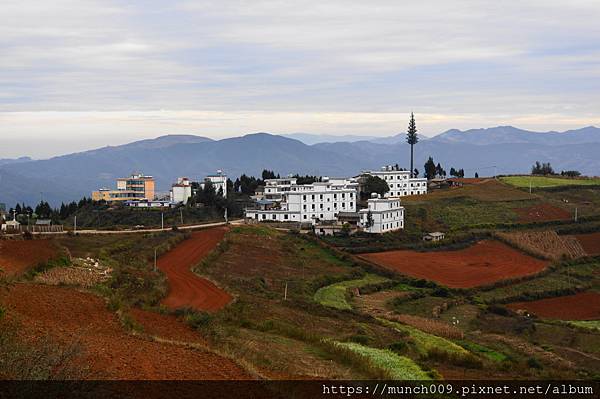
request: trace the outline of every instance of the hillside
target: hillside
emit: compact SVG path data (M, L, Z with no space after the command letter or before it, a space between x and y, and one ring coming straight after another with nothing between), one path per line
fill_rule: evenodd
M41 160L21 159L0 163L0 201L10 205L16 202L38 203L40 196L54 204L89 196L92 190L102 187L114 187L116 178L138 171L156 176L158 192L166 193L177 176L187 176L196 180L221 168L234 179L243 173L257 175L265 168L284 175L291 173L338 176L352 176L366 169L378 168L385 164L397 164L407 168L409 161L409 149L401 134L392 137L350 142L323 143L308 145L296 139L264 133L218 140L189 135L169 135L119 146L113 146ZM591 127L560 133L536 133L510 127L497 127L464 131L452 130L430 139L423 138L415 147L415 165L422 174L424 161L431 155L448 170L452 167L464 169L467 176L473 176L476 172L483 176L496 174L528 173L534 161L550 162L556 171L576 169L587 175L600 175L600 129Z

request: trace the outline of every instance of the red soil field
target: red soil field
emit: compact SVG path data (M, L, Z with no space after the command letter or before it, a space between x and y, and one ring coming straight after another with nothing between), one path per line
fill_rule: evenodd
M0 268L6 274L12 276L18 276L40 263L45 262L57 255L57 248L49 239L40 239L38 240L0 240Z
M528 302L517 302L506 305L511 309L516 310L522 309L531 312L540 317L552 319L571 320L591 320L600 319L600 293L592 292L586 292L573 295L550 298Z
M143 328L143 332L152 336L156 336L165 339L175 341L196 343L206 345L206 340L199 334L190 327L173 315L161 314L136 308L129 309L129 313Z
M452 288L469 288L493 283L500 280L514 278L537 273L544 269L548 263L524 254L498 241L483 240L472 246L462 250L450 251L421 252L403 250L362 254L360 257L391 270L414 277L431 280Z
M600 255L600 232L596 233L575 235L575 236L587 254L593 256Z
M232 296L208 280L201 278L189 269L199 263L210 251L214 249L224 236L227 228L213 228L194 232L190 238L184 241L158 259L157 266L166 274L169 285L169 293L162 303L168 307L174 309L188 307L203 311L216 311L224 307L232 300Z
M82 363L90 367L88 379L139 379L143 380L182 379L204 380L209 379L247 379L251 377L246 371L229 359L206 351L183 346L157 342L128 334L121 325L116 315L108 310L103 299L95 295L64 287L27 284L16 284L7 290L0 291L0 301L7 309L9 314L21 323L20 332L25 339L35 339L49 334L58 342L66 345L76 343L82 347Z
M518 214L520 222L537 222L542 221L563 220L571 218L572 216L568 211L548 204L539 204L537 205L525 208L516 208L515 211Z

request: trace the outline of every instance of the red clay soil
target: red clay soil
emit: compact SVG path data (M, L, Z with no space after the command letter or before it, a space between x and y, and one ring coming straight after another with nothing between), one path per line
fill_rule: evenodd
M571 214L566 210L544 203L525 208L516 208L515 211L519 217L519 222L538 222L542 221L565 220L571 218Z
M163 301L164 306L174 309L188 307L203 311L216 311L224 307L232 300L232 296L208 280L201 278L192 272L190 268L198 264L222 240L227 228L212 228L191 233L191 237L181 243L158 259L158 267L166 274L169 285L169 294Z
M526 310L538 316L543 318L567 320L593 320L600 319L600 293L592 292L586 292L573 295L550 298L528 302L517 302L506 305L513 310Z
M57 255L56 246L49 239L38 239L36 240L0 240L0 268L6 274L12 276L18 276L40 263L45 262Z
M175 316L156 313L135 308L129 310L129 314L143 327L143 333L169 340L183 342L189 342L201 344L206 344L206 340L199 334Z
M33 339L49 335L58 342L65 345L77 343L82 349L82 362L90 367L88 379L139 379L143 380L182 379L204 380L209 379L247 379L252 377L231 360L203 350L177 345L162 343L131 335L124 331L116 315L107 310L104 300L94 295L63 287L27 284L17 284L1 292L0 301L7 309L10 315L21 323L21 331L24 339Z
M593 256L600 255L600 232L596 233L575 235L575 236L587 254Z
M500 280L509 279L537 273L544 269L548 263L524 254L498 241L483 240L472 246L462 250L450 251L421 252L403 250L363 254L360 257L391 270L414 277L431 280L452 288L469 288L493 283Z

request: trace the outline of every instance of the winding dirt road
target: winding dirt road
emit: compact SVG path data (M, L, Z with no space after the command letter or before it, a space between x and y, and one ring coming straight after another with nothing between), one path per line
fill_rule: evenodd
M191 237L181 243L158 259L157 266L166 274L169 285L169 293L162 303L172 309L188 307L203 311L216 311L224 307L232 300L232 296L209 281L198 276L189 269L198 263L222 240L227 228L219 227L193 232Z

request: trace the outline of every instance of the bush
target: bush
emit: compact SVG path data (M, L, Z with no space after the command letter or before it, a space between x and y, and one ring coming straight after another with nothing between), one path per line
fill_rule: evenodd
M352 342L364 345L368 345L370 343L371 339L369 336L362 334L357 334L349 337L349 341Z
M407 344L403 341L398 341L391 344L390 344L388 348L392 351L396 353L402 354L405 353L408 348Z
M543 367L541 363L535 358L534 357L530 357L527 361L527 366L530 368L538 369L542 369Z
M198 311L194 309L187 307L188 308L177 309L174 313L178 316L182 316L185 322L191 327L196 330L200 330L206 327L211 321L213 317L212 315L206 312Z
M495 305L491 305L487 307L488 312L502 316L506 316L507 317L511 315L510 310L503 306Z

